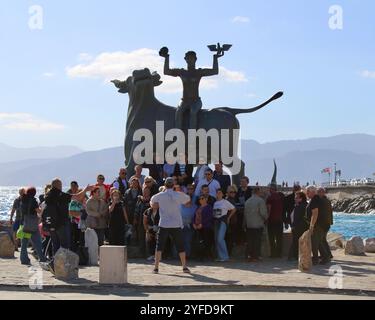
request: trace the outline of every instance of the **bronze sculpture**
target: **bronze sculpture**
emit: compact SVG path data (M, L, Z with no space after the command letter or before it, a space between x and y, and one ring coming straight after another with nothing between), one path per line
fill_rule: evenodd
M199 95L199 87L202 77L214 76L219 74L219 70L218 59L224 55L224 51L220 50L220 46L218 43L218 49L213 57L213 65L212 69L208 69L196 68L197 56L194 51L188 51L185 56L185 60L187 64L187 69L170 69L169 51L167 47L163 47L159 52L160 56L165 57L164 70L164 74L170 76L181 78L183 85L183 96L179 105L177 108L176 113L175 122L176 128L183 129L198 129L198 118L197 120L198 113L202 108L202 101ZM185 114L189 114L188 123L184 125Z
M112 81L120 93L129 93L129 104L126 128L125 145L125 160L128 176L132 176L134 172L135 161L134 156L134 151L141 142L134 141L133 137L135 132L139 129L145 128L151 131L154 138L156 135L156 125L157 121L163 121L164 125L165 131L175 128L194 129L203 129L207 132L211 129L215 129L219 131L222 129L227 129L232 138L235 130L241 128L235 115L246 113L252 113L264 107L273 101L280 98L284 93L278 92L271 98L257 107L246 109L224 108L219 108L208 110L201 110L202 105L199 97L199 81L202 76L214 74L217 71L215 67L215 60L222 56L225 48L222 46L222 52L218 52L217 58L214 58L214 68L206 70L201 68L193 72L193 77L189 78L190 74L186 77L187 85L186 92L184 91L189 102L185 104L180 105L180 115L182 111L182 117L178 116L178 124L181 126L176 126L176 108L164 104L155 97L154 87L162 84L160 75L155 72L151 73L149 69L135 70L132 75L124 81L114 80ZM236 159L241 162L241 170L233 176L233 183L238 184L240 179L244 174L244 164L240 159ZM237 157L237 140L228 147L231 154ZM210 144L208 144L208 155L207 162L216 161L221 160L220 155L215 155L215 159L211 159ZM194 55L191 53L187 55L188 64L195 65ZM184 117L184 111L187 109L194 109L192 114L196 117ZM167 49L162 49L160 54L166 57L166 65L169 70L167 60L168 53ZM184 76L185 72L171 72L175 75L180 75ZM190 83L194 77L198 82L193 84ZM211 46L210 50L215 50L219 48ZM166 149L169 144L165 144ZM223 163L228 166L228 163ZM226 50L229 49L227 45Z

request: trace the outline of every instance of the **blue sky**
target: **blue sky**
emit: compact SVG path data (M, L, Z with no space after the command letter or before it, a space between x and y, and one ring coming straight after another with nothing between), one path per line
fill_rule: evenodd
M123 144L128 98L119 94L107 81L116 76L125 80L133 66L137 68L142 65L156 69L161 60L156 54L160 47L168 45L174 66L184 67L183 54L191 48L198 53L198 65L207 66L212 63L212 56L205 45L219 42L233 44L233 48L219 62L223 68L220 76L202 84L201 97L206 108L218 106L249 107L258 104L280 90L285 92L284 98L256 114L239 116L242 127L242 137L262 142L334 135L345 133L362 133L375 134L375 42L374 1L275 0L263 1L185 1L87 1L21 1L3 0L0 7L0 142L19 147L47 145L75 145L89 151ZM181 94L179 84L164 78L165 83L157 92L157 97L166 104L177 105ZM328 11L331 5L341 5L344 25L343 30L330 30L328 23L331 16ZM29 8L33 5L40 5L43 10L43 29L31 30L28 25L30 17Z

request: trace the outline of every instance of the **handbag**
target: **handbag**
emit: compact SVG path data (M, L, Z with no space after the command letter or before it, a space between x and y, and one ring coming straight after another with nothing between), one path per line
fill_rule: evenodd
M31 214L30 211L31 206L31 202L30 201L28 208L28 212L23 217L23 232L26 233L34 233L38 231L39 219L37 215L38 214Z
M33 215L29 214L24 216L23 225L23 232L26 233L34 233L38 231L38 225L39 219L37 215Z

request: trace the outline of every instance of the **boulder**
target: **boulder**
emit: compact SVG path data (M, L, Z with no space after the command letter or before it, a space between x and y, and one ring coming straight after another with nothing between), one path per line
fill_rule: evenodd
M342 249L345 247L345 240L343 235L336 233L328 233L327 237L327 241L329 245L331 250Z
M0 258L14 258L15 246L15 245L9 233L5 231L1 232L0 233Z
M300 237L299 242L299 260L298 267L301 272L308 272L312 267L312 251L311 236L311 232L308 230Z
M345 248L345 255L364 255L365 253L365 248L364 243L361 237L353 237L348 241L347 242Z
M364 240L365 252L368 253L375 253L375 238L368 238L370 239L366 239Z
M79 262L79 256L75 253L67 249L60 248L55 255L54 260L54 270L56 278L62 280L73 280L78 278Z
M89 259L88 265L93 266L97 266L98 264L98 255L99 251L98 242L98 238L96 233L94 229L87 228L85 232L85 245L88 249Z

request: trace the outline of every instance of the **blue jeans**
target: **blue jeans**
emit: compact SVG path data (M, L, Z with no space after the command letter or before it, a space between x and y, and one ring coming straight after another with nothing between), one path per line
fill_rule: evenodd
M44 262L46 261L46 257L44 255L42 251L42 246L41 237L39 233L39 231L32 233L31 240L34 247L38 255L40 262ZM20 257L21 263L26 264L30 263L30 260L28 256L27 249L29 241L30 240L25 238L21 240L21 250Z
M190 257L191 253L191 248L193 235L193 231L191 226L184 226L183 231L183 235L184 245L187 258L188 257Z
M221 221L216 221L215 226L215 239L218 258L221 260L229 260L229 257L227 248L225 240L226 230L227 232L227 226L225 222Z

